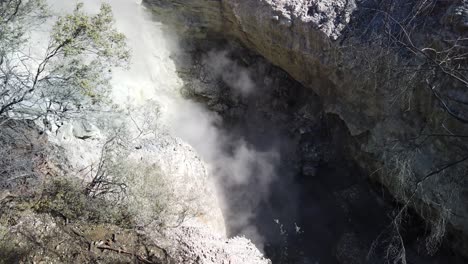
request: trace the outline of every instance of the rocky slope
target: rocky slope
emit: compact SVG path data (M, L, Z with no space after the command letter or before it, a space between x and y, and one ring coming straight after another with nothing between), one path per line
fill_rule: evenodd
M145 0L147 6L164 18L165 22L173 26L191 39L234 39L286 71L294 78L317 93L322 100L325 111L342 119L353 137L350 154L367 170L371 178L387 187L398 201L414 209L429 225L428 251L436 248L447 227L454 235L450 244L466 254L468 222L466 163L468 149L465 138L468 130L466 126L466 71L467 59L464 55L468 46L466 42L468 7L467 1L403 1L251 0L191 0L187 1Z
M104 146L109 140L109 127L95 126L83 121L74 121L60 128L56 136L47 135L32 122L8 120L1 122L0 144L4 158L0 196L0 263L24 263L35 262L58 263L90 262L101 263L128 263L136 261L140 263L250 263L270 263L250 241L242 237L226 239L224 221L212 183L208 176L206 166L189 146L180 140L163 133L154 137L146 135L141 138L136 137L126 147L113 150L127 153L118 162L124 164L120 169L125 171L125 176L134 174L138 178L124 182L126 190L125 205L111 195L106 198L94 198L84 195L83 188L94 173L91 168L98 166L104 154ZM166 208L155 216L153 205ZM130 128L126 136L134 135ZM137 167L128 166L133 162ZM167 225L161 229L161 224Z

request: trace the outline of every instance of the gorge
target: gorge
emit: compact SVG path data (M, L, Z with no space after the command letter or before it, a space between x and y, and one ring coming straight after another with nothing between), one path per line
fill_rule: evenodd
M408 219L417 219L407 228L421 234L407 240L420 240L425 245L414 246L419 253L424 247L430 254L431 248L443 242L436 237L447 232L446 242L463 252L465 223L465 198L463 189L466 184L465 143L462 136L466 130L464 119L465 107L463 103L452 101L453 96L467 97L462 90L466 87L464 70L454 74L462 78L454 81L450 68L438 68L443 59L426 54L429 50L450 57L453 46L449 40L460 41L456 53L466 50L466 2L417 1L410 3L403 1L185 1L146 1L147 6L169 25L184 36L188 47L195 46L195 53L226 49L226 44L220 48L215 43L229 41L228 49L250 49L247 53L240 51L230 53L231 59L236 58L246 68L253 67L248 56L261 57L286 71L298 84L285 84L291 94L296 90L309 89L315 92L306 102L314 105L309 107L296 99L308 98L305 94L288 96L288 92L283 92L281 97L287 101L282 114L293 111L292 116L279 121L281 114L268 109L261 122L249 109L249 100L251 109L262 109L265 102L275 104L275 98L268 98L267 92L252 96L260 99L246 99L247 111L234 119L234 129L241 124L246 133L261 134L274 129L284 141L289 136L294 138L286 144L290 147L299 139L299 148L311 148L320 153L311 153L307 150L297 155L306 165L291 174L306 176L306 181L323 184L330 176L336 189L342 181L344 186L363 189L363 200L381 203L377 197L393 196L398 205L393 214L378 205L368 205L377 216L373 225L391 237L400 232L394 221L408 207L413 208ZM321 133L333 143L323 149L333 149L345 157L339 165L328 165L334 169L346 163L355 164L343 166L345 171L357 171L349 176L341 171L334 179L332 173L315 182L311 179L318 168L327 167L327 159L340 160L339 155L317 151L318 145L327 144ZM192 92L219 112L225 112L231 119L233 114L207 91ZM402 243L386 237L387 247L395 247L394 257L398 260ZM357 175L369 179L374 188L355 186ZM269 81L262 80L262 69L251 74L259 77L256 88ZM281 191L275 189L272 201L281 204ZM238 66L221 65L217 62L216 67L239 71ZM265 121L270 122L270 128L264 129L255 127ZM235 89L236 84L229 83L230 76L221 76L223 81ZM306 211L308 205L314 210L313 202L309 201L300 209ZM280 147L280 153L293 158L288 150ZM355 240L354 236L344 232L344 240ZM456 66L463 68L467 60L463 57ZM290 131L281 133L281 124L286 124ZM206 71L196 74L206 81ZM336 125L339 132L326 131ZM274 77L281 74L269 71ZM305 123L305 127L293 127ZM305 112L305 117L296 118ZM370 188L374 194L367 194ZM354 208L353 213L361 214Z
M115 149L117 164L111 174L117 180L124 171L133 177L123 176L130 199L123 206L135 215L131 227L117 221L93 223L76 221L32 208L33 213L21 214L13 221L3 214L0 220L16 223L11 232L20 245L25 239L24 229L37 238L43 249L33 249L26 259L57 263L76 261L106 263L216 263L466 263L468 249L467 162L468 158L467 127L468 1L341 0L109 0L118 30L124 34L132 54L128 69L113 69L110 93L112 103L99 110L59 124L46 132L48 144L52 145L50 166L86 182L94 166L101 164L106 146L119 135ZM49 0L50 8L58 15L72 12L76 3ZM85 12L97 13L101 2L85 0ZM77 253L63 248L56 237L66 237L68 248L78 248ZM40 30L31 40L44 45L46 40ZM35 235L42 227L46 235ZM171 226L160 232L160 226ZM153 213L155 207L164 209Z

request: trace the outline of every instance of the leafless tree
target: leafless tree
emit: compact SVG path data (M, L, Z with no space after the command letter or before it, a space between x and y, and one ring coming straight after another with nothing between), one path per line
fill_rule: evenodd
M402 228L407 218L409 209L415 209L428 224L430 232L426 239L428 252L435 253L445 233L445 226L450 218L456 215L445 203L439 203L426 196L425 188L439 179L446 178L445 182L451 181L456 182L458 178L466 176L461 173L466 166L468 158L468 145L466 132L468 103L468 39L465 33L455 26L458 22L452 9L457 8L456 1L446 1L424 0L410 2L390 0L371 0L362 6L359 12L362 20L353 36L370 46L354 47L364 69L357 79L363 80L366 87L375 87L375 91L384 94L383 100L391 100L394 112L385 114L402 116L408 113L414 112L423 117L419 133L387 140L383 143L385 164L381 179L397 198L400 205L391 217L388 226L377 239L378 243L388 245L386 254L389 263L406 263L406 251ZM423 172L415 172L416 157L409 155L423 156L421 152L429 149L440 152L439 157L434 159L434 164ZM450 150L453 160L447 159L445 152ZM430 29L435 28L449 29L442 33ZM401 103L401 108L396 108L397 103Z
M98 163L95 168L91 164L90 169L91 179L85 189L85 195L95 198L101 196L113 196L120 200L124 198L126 193L127 185L114 175L112 175L112 166L114 166L113 162L115 162L116 156L120 156L120 158L125 158L123 155L121 156L116 153L121 151L122 149L121 145L123 144L118 136L113 136L105 142L102 148Z

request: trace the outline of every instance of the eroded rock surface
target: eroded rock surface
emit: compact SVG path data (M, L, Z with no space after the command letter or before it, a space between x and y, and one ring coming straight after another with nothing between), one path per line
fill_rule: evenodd
M209 230L197 229L185 227L179 229L171 235L172 239L176 242L172 242L173 247L169 250L169 254L173 256L175 263L201 263L206 264L231 263L272 264L269 260L264 258L262 253L247 239L243 237L236 237L226 240L225 238L214 236Z

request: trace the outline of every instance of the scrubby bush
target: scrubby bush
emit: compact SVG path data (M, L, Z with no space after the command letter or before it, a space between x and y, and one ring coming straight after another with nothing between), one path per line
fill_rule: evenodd
M111 203L101 198L93 198L86 195L84 186L74 178L58 177L46 181L42 190L37 194L38 196L32 207L36 211L40 213L48 213L54 216L63 218L66 222L71 221L84 221L90 223L106 223L117 224L123 226L129 226L132 222L131 216L124 206L119 204Z
M186 218L196 214L196 208L188 208L190 194L182 193L177 193L171 181L170 175L164 175L157 162L151 162L139 159L131 155L131 151L129 151L132 147L128 139L121 137L115 137L112 142L108 141L104 147L97 169L94 173L93 177L86 187L85 193L89 198L102 199L125 208L131 216L135 225L140 226L156 225L161 228L180 225Z
M175 226L179 225L187 218L196 214L195 208L188 208L186 204L187 198L182 196L188 194L177 194L172 187L168 177L164 177L159 167L155 164L149 164L145 162L137 162L130 159L120 163L116 176L125 181L128 187L127 198L125 202L134 218L135 223L141 226L152 225L156 225L162 228L170 226Z

